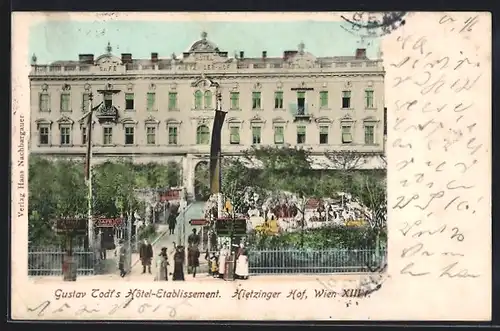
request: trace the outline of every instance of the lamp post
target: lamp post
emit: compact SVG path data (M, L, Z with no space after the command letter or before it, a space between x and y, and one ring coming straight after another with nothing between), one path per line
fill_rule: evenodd
M88 241L89 249L94 247L94 237L93 216L92 218L93 210L93 196L92 173L92 130L93 112L94 110L92 106L93 98L92 91L89 95L89 111L87 115L88 117L88 122L87 131L88 131L87 138L87 144L86 167L86 174L88 186Z

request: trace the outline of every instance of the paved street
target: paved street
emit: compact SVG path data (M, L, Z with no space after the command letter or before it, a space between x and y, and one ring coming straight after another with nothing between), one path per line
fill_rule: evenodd
M168 225L164 224L159 224L157 233L161 236L153 243L153 252L154 256L152 268L152 275L148 274L142 274L142 266L139 258L139 254L132 254L132 268L130 272L126 277L134 281L139 280L154 279L156 269L154 261L160 252L162 247L167 247L169 254L169 259L171 264L169 273L173 271L173 265L174 243L179 243L179 234L182 235L182 224L185 223L186 239L194 227L189 224L190 219L196 219L203 218L203 214L204 202L194 202L188 206L185 214L181 214L178 219L174 235L168 235ZM200 257L200 265L205 262L203 253Z

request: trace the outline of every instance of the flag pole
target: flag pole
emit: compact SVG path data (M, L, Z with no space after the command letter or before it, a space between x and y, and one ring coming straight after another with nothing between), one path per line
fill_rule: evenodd
M93 96L90 92L89 99L89 106L88 123L87 132L88 130L87 139L87 144L86 167L86 173L88 188L88 239L89 249L94 249L94 227L92 213L93 215L93 198L92 175L92 138L93 104L92 106Z

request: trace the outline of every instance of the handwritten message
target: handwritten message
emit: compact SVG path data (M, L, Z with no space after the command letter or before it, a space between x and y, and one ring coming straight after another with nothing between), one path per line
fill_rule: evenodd
M473 14L430 14L428 25L397 35L386 64L388 72L387 84L392 96L389 105L389 125L392 129L389 138L391 163L389 169L390 180L389 195L390 220L398 223L398 231L392 233L405 243L396 253L401 262L398 272L405 277L433 277L451 279L469 279L483 277L484 263L489 263L489 232L490 152L489 148L490 122L490 81L488 77L490 69L489 46L487 39L476 39L471 36L484 35L484 27L488 25L488 18Z
M124 312L132 314L138 318L145 315L155 315L164 318L176 319L179 310L188 309L201 303L214 307L226 299L238 304L238 302L265 302L309 301L313 300L345 302L345 307L349 307L354 301L357 306L360 300L369 298L380 286L374 289L359 286L354 282L350 281L347 288L332 280L327 281L318 281L316 286L303 288L278 288L274 289L243 286L242 284L235 285L234 289L216 289L212 291L156 288L130 288L123 290L116 288L94 288L90 290L68 289L59 288L54 290L50 298L46 298L26 307L26 311L30 317L47 318L61 318L71 316L78 318L95 316L103 319L123 316Z

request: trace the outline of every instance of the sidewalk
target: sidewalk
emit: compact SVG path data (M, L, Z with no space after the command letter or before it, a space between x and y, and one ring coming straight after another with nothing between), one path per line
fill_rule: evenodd
M307 282L316 282L321 281L325 282L355 280L359 279L360 277L372 275L368 273L349 273L351 274L309 275L305 274L287 275L256 275L252 276L247 280L236 280L236 282L246 283L265 282L278 282L282 283ZM140 267L133 275L127 276L123 279L117 275L106 275L84 276L80 276L76 279L78 283L87 282L117 281L134 282L154 282L154 269L152 270L153 275L145 274L141 274L142 270ZM222 279L213 278L206 273L202 273L193 278L192 275L185 275L185 282L196 282L227 283ZM59 283L63 281L61 276L43 276L39 277L30 277L35 284L50 283L55 282ZM171 281L171 275L168 280Z

